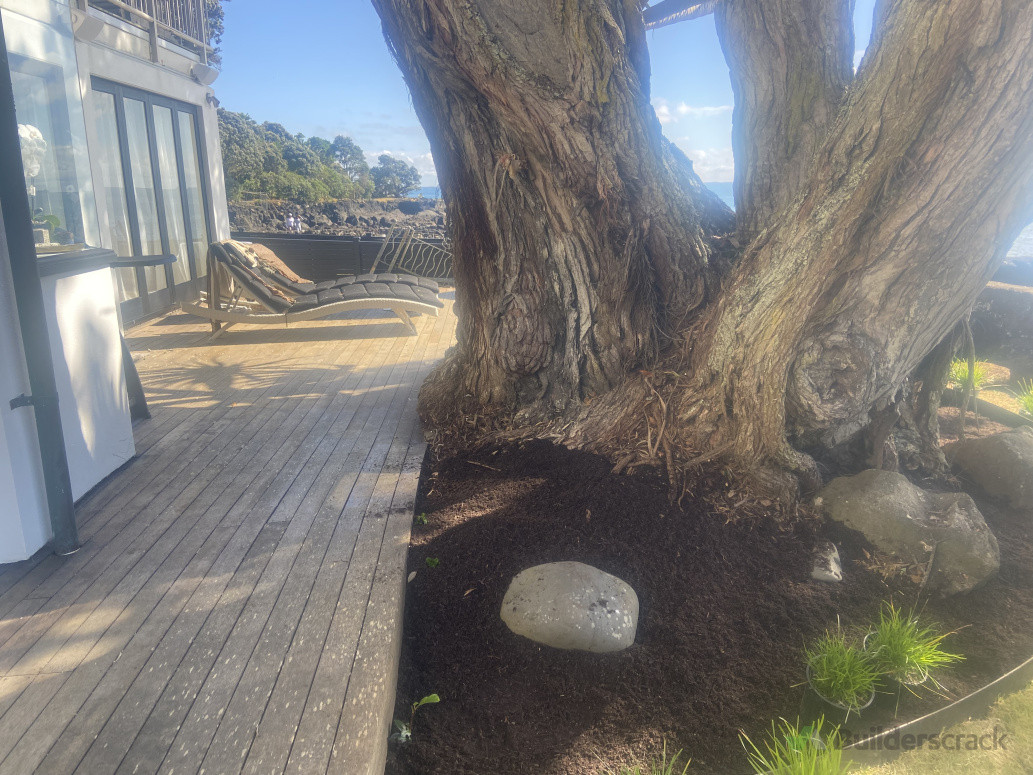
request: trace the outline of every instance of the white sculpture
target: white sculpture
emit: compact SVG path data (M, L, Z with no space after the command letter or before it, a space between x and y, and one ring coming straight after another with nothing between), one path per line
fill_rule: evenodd
M32 178L40 173L43 157L47 149L47 143L39 129L31 124L19 124L18 129L24 170L27 177Z

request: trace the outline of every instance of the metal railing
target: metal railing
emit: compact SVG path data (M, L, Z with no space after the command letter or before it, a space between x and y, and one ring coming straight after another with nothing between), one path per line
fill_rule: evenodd
M205 0L77 0L80 9L85 10L92 7L123 20L148 32L150 36L152 61L157 61L158 38L164 39L197 53L206 65L212 50L208 43L209 35L205 10Z
M416 237L412 227L393 227L385 239L370 271L375 272L395 272L415 275L436 279L451 279L453 275L453 256L449 242L435 244Z

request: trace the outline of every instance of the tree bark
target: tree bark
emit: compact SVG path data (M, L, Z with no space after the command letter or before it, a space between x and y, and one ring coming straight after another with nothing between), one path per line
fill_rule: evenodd
M744 244L762 230L807 184L810 165L840 107L846 89L852 77L853 37L853 0L725 0L716 9L717 30L728 62L734 96L732 144L737 171L734 184L738 233Z
M788 466L807 465L795 450L824 450L845 443L869 421L869 412L887 407L907 377L973 303L1027 218L1033 198L1033 73L1033 5L1029 2L912 2L897 0L883 4L884 25L813 163L802 191L753 242L712 314L712 334L697 365L721 385L737 457L745 461L770 458Z
M665 141L649 102L649 69L640 14L635 0L557 3L543 0L506 4L485 0L374 0L430 140L449 213L454 247L459 324L457 349L425 386L423 406L434 422L449 422L460 402L482 414L515 413L527 424L545 420L619 385L630 371L651 361L680 324L707 301L710 278L708 232L732 227L730 211L704 189L688 160Z
M765 483L787 487L786 468L817 484L814 459L853 442L874 416L885 416L910 374L971 306L1033 207L1033 4L1028 0L883 0L878 7L876 34L857 76L849 83L849 1L779 0L758 4L729 0L719 22L736 89L736 186L743 234L755 236L728 273L719 234L729 228L728 215L703 188L687 161L663 139L649 104L648 63L637 0L535 0L517 5L478 0L374 0L432 145L449 212L456 253L458 346L421 391L421 411L432 424L448 429L487 427L555 439L629 459L664 462L674 476L705 460L723 459Z

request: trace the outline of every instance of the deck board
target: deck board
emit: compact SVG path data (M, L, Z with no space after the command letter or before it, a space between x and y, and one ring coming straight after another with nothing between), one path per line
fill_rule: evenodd
M416 481L424 448L414 408L419 384L454 339L455 320L449 307L439 318L416 317L419 336L411 336L385 312L366 312L279 329L239 326L212 343L203 322L177 313L127 332L153 416L135 426L139 456L77 504L83 548L66 559L45 554L0 568L0 775L23 773L371 771L381 770L396 677L406 550Z

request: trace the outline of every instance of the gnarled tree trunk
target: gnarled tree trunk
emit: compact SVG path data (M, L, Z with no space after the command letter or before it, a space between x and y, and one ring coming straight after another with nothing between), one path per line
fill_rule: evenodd
M814 459L844 446L893 403L908 376L968 309L1029 215L1033 198L1033 7L1031 0L886 0L878 5L875 36L859 72L852 78L849 0L724 0L718 21L736 95L734 136L739 235L749 240L730 271L722 259L731 220L679 153L664 140L648 102L648 63L637 0L374 0L432 145L454 232L459 344L421 393L421 409L431 422L453 432L475 415L517 434L545 435L588 448L666 462L672 473L716 456L784 486L786 469L818 482Z
M375 1L432 144L452 229L459 314L458 350L425 387L423 407L440 422L449 422L459 398L477 411L519 414L525 424L555 417L621 384L630 370L653 361L683 320L700 309L708 299L709 232L731 226L730 212L716 197L708 195L685 157L664 140L649 101L648 59L639 10L635 3L477 2L466 0L431 2Z

